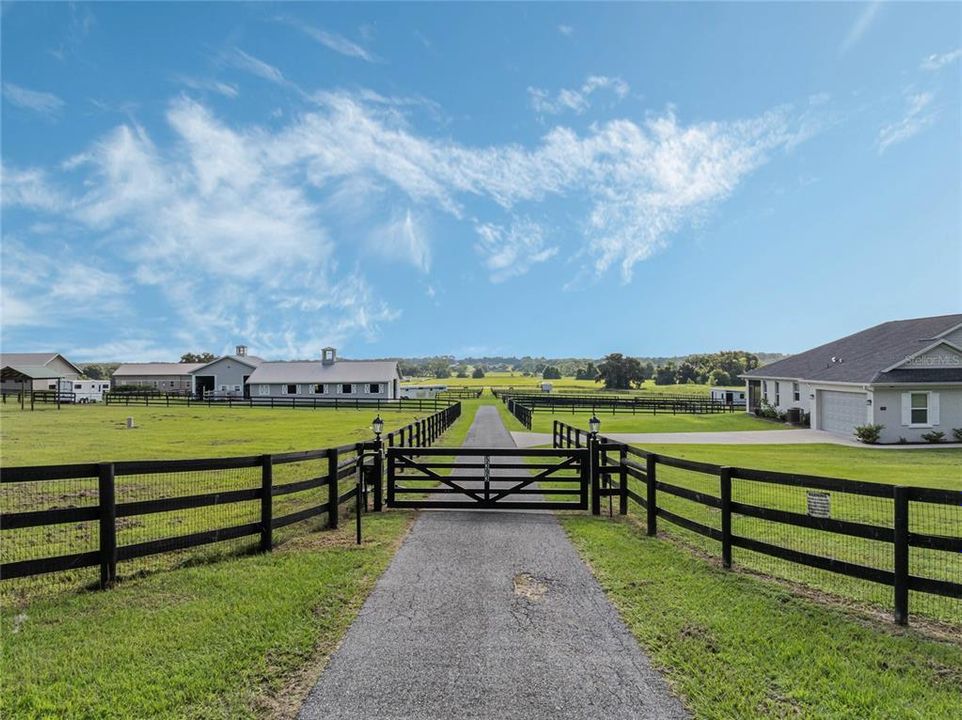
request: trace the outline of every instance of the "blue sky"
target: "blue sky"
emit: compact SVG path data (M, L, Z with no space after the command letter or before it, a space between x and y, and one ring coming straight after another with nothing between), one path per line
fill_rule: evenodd
M328 343L352 357L503 354L560 356L665 355L733 348L792 352L889 319L957 312L962 308L962 4L448 4L4 4L2 8L2 345L5 350L58 350L77 360L172 359L187 351L225 352L241 341L266 358L313 357Z

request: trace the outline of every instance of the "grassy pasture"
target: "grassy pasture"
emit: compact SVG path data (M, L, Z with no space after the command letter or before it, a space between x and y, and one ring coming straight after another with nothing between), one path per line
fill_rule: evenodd
M761 419L740 411L710 414L672 414L668 412L651 413L607 412L600 410L596 414L601 423L601 433L709 432L753 430L777 431L792 430L792 426ZM558 420L586 430L592 413L579 407L574 413L569 410L558 410L553 413L551 408L538 408L533 414L531 432L552 433L553 421Z
M488 372L484 378L460 378L454 377L442 379L428 377L424 378L413 378L401 385L417 385L442 384L452 387L489 387L523 389L539 389L543 382L550 382L555 390L574 390L586 392L604 391L604 384L590 380L578 380L573 377L564 377L559 380L544 380L540 375L524 377L520 372ZM695 384L675 385L657 385L651 380L647 380L641 387L628 392L636 393L691 394L708 396L711 386Z
M186 407L129 407L97 405L65 405L58 411L53 405L41 405L33 412L0 405L0 463L5 466L147 459L170 459L248 455L320 448L373 439L370 424L379 411L372 409L353 410L349 409ZM385 422L386 433L432 413L381 409L380 413ZM130 430L125 429L125 418L132 415L137 428Z
M958 718L962 700L962 645L930 639L911 629L902 629L807 601L780 586L742 574L724 571L672 543L645 537L638 524L569 514L560 520L628 625L696 717L708 720L753 720L757 718L831 718L835 719L892 718L943 720Z
M290 526L283 542L269 555L233 555L212 545L209 554L184 558L176 554L155 556L156 563L168 571L129 577L109 591L40 596L16 609L5 601L0 620L4 642L4 691L0 695L0 716L24 718L222 718L293 717L326 659L350 624L408 528L413 514L401 511L365 515L363 545L354 546L353 523L343 517L340 530L319 532L324 522L318 519ZM460 446L473 420L478 401L466 403L462 415L440 441L443 445ZM349 443L357 429L347 426L340 436L332 432L325 445ZM240 433L252 416L243 412L233 414ZM180 523L177 533L189 532L196 518ZM200 446L200 454L213 455L222 446ZM279 420L291 410L272 413ZM388 429L401 424L386 418Z

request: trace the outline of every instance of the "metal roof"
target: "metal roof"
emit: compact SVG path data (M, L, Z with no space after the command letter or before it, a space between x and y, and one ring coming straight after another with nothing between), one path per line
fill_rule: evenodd
M225 355L207 363L202 364L193 371L191 371L192 373L224 360L232 360L252 368L255 368L265 361L261 358L256 356L246 355L242 356L238 355Z
M120 365L114 372L112 376L161 376L186 375L197 369L204 367L207 363L175 363L149 362L147 363L128 363Z
M64 374L41 365L21 365L16 366L10 365L4 365L0 371L0 379L5 381L10 380L19 380L23 379L30 380L55 379L63 378Z
M933 373L925 370L898 370L886 371L932 344L934 339L962 324L962 314L939 316L887 322L747 372L741 377L752 378L786 378L810 381L835 382L864 384L894 382L935 382ZM951 382L950 377L957 377L958 373L945 369L939 371L939 377Z
M248 379L248 384L324 383L388 382L400 377L397 361L356 361L341 360L326 365L318 361L264 362L258 366Z
M4 353L0 354L0 367L9 365L14 366L30 366L39 367L47 365L58 357L73 368L78 374L82 374L82 370L65 358L62 354L54 352L41 352L39 353Z

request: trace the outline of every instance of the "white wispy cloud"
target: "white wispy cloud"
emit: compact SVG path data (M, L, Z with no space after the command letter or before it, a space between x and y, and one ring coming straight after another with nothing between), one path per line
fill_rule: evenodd
M903 142L916 135L935 120L936 113L930 108L934 98L934 94L930 92L919 92L906 95L905 100L906 107L904 116L898 121L885 126L880 129L877 140L878 153L882 154L891 146Z
M499 283L514 277L527 273L533 265L547 261L558 253L559 248L555 246L546 246L544 228L526 217L511 223L507 228L499 225L488 223L479 224L475 228L479 238L475 248L484 259L484 263L492 282Z
M299 91L298 87L284 76L283 72L278 68L244 51L237 47L233 47L222 56L223 61L237 69L282 87Z
M379 62L379 58L360 45L341 35L327 31L321 28L310 26L297 21L290 22L315 41L333 51L345 56L363 60L370 63Z
M9 82L3 82L3 98L11 105L40 114L48 118L53 118L59 115L65 104L63 100L54 94L46 92L31 90Z
M580 264L598 275L617 265L627 281L634 265L669 243L671 236L732 194L773 152L788 149L812 132L801 114L786 107L739 121L682 124L671 110L638 122L623 119L594 124L583 133L556 126L535 143L476 146L419 133L400 110L361 91L317 94L310 109L290 117L282 127L231 127L200 102L183 97L173 99L166 115L173 139L159 145L144 128L132 123L120 125L59 168L79 190L66 197L50 190L51 183L41 170L4 172L4 200L83 227L123 270L130 282L166 299L171 322L191 343L212 338L245 338L252 347L284 357L307 357L324 345L373 337L400 312L378 295L358 269L344 271L343 254L355 252L359 235L391 244L394 257L428 274L434 250L425 229L433 212L463 222L492 282L507 282L559 254L586 259ZM566 238L553 237L535 220L541 202L561 198L580 226ZM352 223L365 234L331 232L334 221ZM406 208L385 221L383 207ZM284 77L254 64L266 78ZM14 299L29 303L29 292Z
M60 192L51 187L50 182L45 171L37 168L19 169L3 164L0 168L0 205L12 207L21 207L49 212L56 212L62 209L66 201Z
M370 237L371 250L374 255L381 258L406 262L424 273L429 273L431 266L431 249L424 221L409 209L374 229Z
M946 66L962 58L962 47L945 53L930 55L923 60L920 66L921 69L929 71L937 71Z
M623 99L628 93L630 89L627 83L620 78L603 76L589 76L579 89L561 89L553 98L548 90L532 87L528 88L529 97L533 108L538 112L549 114L558 114L569 110L579 114L585 112L590 106L590 96L600 90L610 90L619 99Z
M206 92L213 92L232 99L237 97L239 93L238 88L233 84L212 79L207 79L190 76L178 76L174 78L176 82L194 90Z
M881 2L877 1L873 1L864 5L850 27L848 32L840 45L840 52L845 53L857 44L873 24L881 7Z
M564 24L559 24L557 27L558 32L565 36L572 36L574 32L574 28L570 25Z

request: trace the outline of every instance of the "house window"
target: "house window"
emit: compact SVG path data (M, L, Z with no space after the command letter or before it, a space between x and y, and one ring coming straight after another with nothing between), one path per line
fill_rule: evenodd
M798 382L793 382L793 402L799 402L800 398L800 388Z
M780 385L779 381L775 381L775 406L780 406Z
M295 384L290 384L285 386L285 393L288 394L297 394L297 385Z
M928 393L911 393L911 424L916 425L927 425L929 412L928 407Z
M379 394L381 391L381 387L379 383L371 383L369 389L369 393L374 394Z
M342 394L351 394L353 389L351 384L342 384L341 390Z
M225 385L221 385L220 388L221 391L226 392L227 390L227 386Z
M263 384L259 385L259 394L262 395L269 395L270 393L270 386L266 384Z
M324 385L322 384L314 384L313 387L313 392L316 394L324 394Z
M235 385L234 387L234 391L240 391L240 385Z

